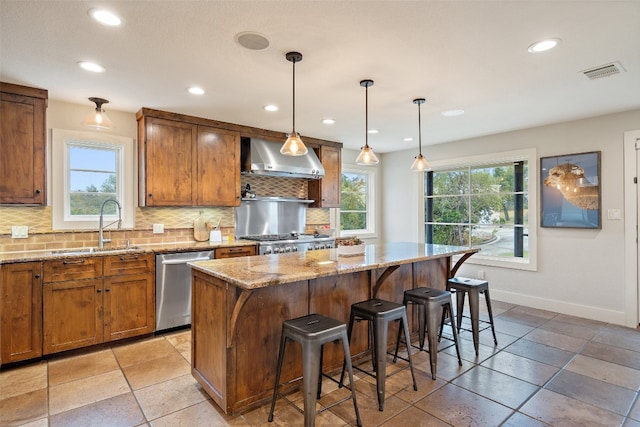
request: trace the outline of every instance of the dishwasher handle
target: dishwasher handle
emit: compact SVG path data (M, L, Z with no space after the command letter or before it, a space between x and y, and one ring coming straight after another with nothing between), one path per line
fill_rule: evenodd
M162 263L164 265L170 265L185 264L191 262L209 260L213 259L212 258L206 257L200 257L198 258L185 259L175 260L163 260Z

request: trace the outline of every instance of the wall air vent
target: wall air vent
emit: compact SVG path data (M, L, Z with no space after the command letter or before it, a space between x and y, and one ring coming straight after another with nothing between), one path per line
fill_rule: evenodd
M592 80L604 77L608 77L612 75L621 73L626 71L618 61L603 65L586 70L581 71L581 73L591 80Z

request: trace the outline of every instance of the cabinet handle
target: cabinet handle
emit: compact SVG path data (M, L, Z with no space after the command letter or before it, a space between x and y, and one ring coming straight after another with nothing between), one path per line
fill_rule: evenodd
M149 193L148 196L149 197L151 198L152 197L152 193Z
M110 288L105 288L105 292L109 292L110 290Z
M41 190L40 189L36 189L35 192L36 194L40 194L41 192Z
M80 260L67 261L63 261L64 266L65 265L72 264L81 264L85 263L85 259L78 259Z
M101 289L97 289L97 293L101 293L103 291Z
M122 256L118 259L120 259L120 261L135 260L139 258L139 256L137 255L132 255L132 256L125 257L127 256Z
M39 279L41 277L40 274L35 274L34 278L35 277L37 279Z

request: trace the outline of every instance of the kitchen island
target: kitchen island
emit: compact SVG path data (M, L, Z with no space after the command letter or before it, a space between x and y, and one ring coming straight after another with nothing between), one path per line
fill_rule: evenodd
M349 257L339 256L336 249L196 262L192 263L192 374L216 403L227 413L233 414L263 403L271 397L277 363L282 321L312 313L320 313L348 323L351 304L375 297L402 303L404 290L422 286L444 289L448 278L453 276L462 263L479 250L464 247L409 243L389 243L377 245L366 245L364 254ZM299 346L289 346L284 362L281 381L288 381L301 376L301 351ZM351 340L351 352L354 357L364 353L369 346L366 323L355 325ZM341 368L343 359L341 347L333 342L325 346L324 369ZM413 331L417 323L414 312L410 310L409 321ZM395 343L395 332L391 331L389 344ZM458 261L452 266L454 256Z

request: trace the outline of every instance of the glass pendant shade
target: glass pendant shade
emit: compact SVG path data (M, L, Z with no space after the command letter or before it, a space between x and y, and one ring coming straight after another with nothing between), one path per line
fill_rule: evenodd
M283 145L280 150L280 153L284 155L294 156L298 156L306 154L308 150L297 132L292 132L294 133L288 134L288 137Z
M298 52L288 52L285 56L288 61L292 62L293 66L293 125L292 132L288 135L286 140L280 150L280 154L291 156L301 156L307 154L308 150L299 135L295 129L295 63L302 61L302 54Z
M416 156L411 168L412 171L418 171L418 172L427 170L430 168L430 164L428 162L422 155L423 154L418 154L420 155Z
M84 126L92 128L98 130L105 130L113 128L113 123L106 113L104 109L102 109L102 104L108 103L110 101L100 98L89 98L90 101L94 102L96 106L95 110L90 113L81 123Z
M359 165L374 165L379 163L379 160L371 148L366 144L361 150L355 161Z
M379 159L368 144L368 88L374 84L373 80L368 79L360 81L360 85L365 88L365 143L355 161L359 165L375 165L379 163Z
M418 111L419 145L419 153L412 164L410 170L418 172L422 172L429 169L431 167L427 160L423 156L421 150L421 104L425 102L425 98L418 98L413 100L413 103L418 105Z

